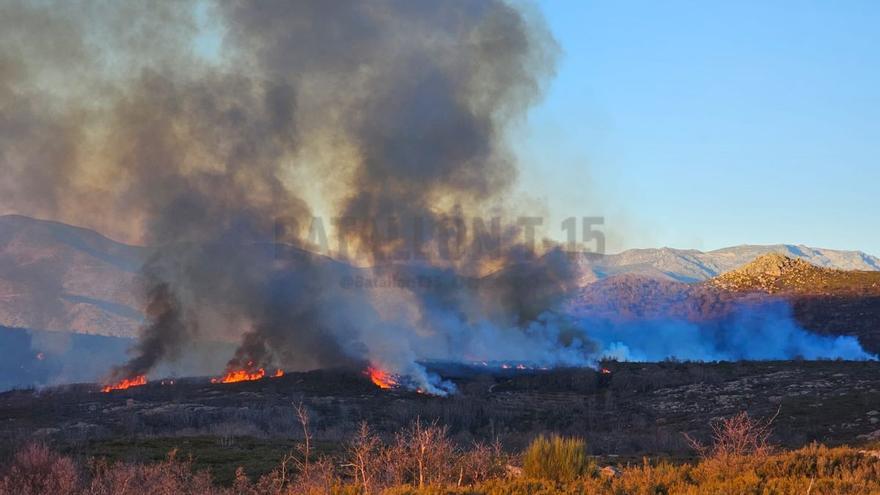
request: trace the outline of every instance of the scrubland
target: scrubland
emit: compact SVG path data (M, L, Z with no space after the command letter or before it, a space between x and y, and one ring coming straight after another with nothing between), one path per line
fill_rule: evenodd
M553 435L539 435L521 452L508 452L498 443L475 443L463 446L453 441L444 425L417 420L390 436L379 435L364 422L341 449L331 454L318 452L311 440L308 411L300 407L297 414L304 438L278 459L271 472L253 477L241 466L225 484L215 481L210 470L195 468L193 460L171 450L162 461L148 463L116 461L93 457L82 459L57 452L45 444L31 443L24 446L0 468L0 493L28 495L47 494L221 494L225 495L332 494L444 495L566 494L880 494L880 451L869 448L827 447L816 443L794 450L778 449L770 442L773 418L753 418L744 413L712 421L711 436L704 441L688 438L698 457L687 463L645 457L639 462L611 464L587 454L586 439Z

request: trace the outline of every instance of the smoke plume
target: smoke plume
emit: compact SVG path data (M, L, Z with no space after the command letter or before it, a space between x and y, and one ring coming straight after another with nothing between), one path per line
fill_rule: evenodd
M817 359L877 360L876 356L865 351L856 337L822 335L807 331L795 322L788 302L778 300L762 303L739 303L725 316L706 321L693 321L675 317L642 319L638 321L615 322L606 318L582 317L581 324L590 329L589 333L602 357L625 361L655 362L670 359L690 361L715 361Z
M366 291L341 288L340 281L362 270L308 253L303 221L314 214L309 199L319 196L337 217L355 220L338 229L354 256L367 263L369 277L398 276L386 262L399 254L400 239L378 231L375 220L423 222L429 252L443 252L443 229L462 217L497 210L517 175L513 157L505 143L505 132L540 96L544 80L552 73L555 45L538 16L498 0L456 1L336 1L156 3L56 3L6 2L0 9L0 141L3 151L2 209L88 226L153 248L142 272L146 322L130 362L115 371L120 376L143 374L198 339L239 338L242 344L229 366L275 366L295 369L373 362L416 377L423 387L432 388L416 363L424 347L439 343L451 354L457 340L479 340L446 327L522 330L538 313L510 288L459 291L452 287ZM495 253L490 257L470 255L419 266L423 277L456 279L463 268L476 269L507 254Z
M200 341L240 341L229 369L257 367L293 369L370 364L406 376L424 390L442 395L453 389L418 363L427 359L531 361L543 365L585 365L602 355L602 343L590 338L583 322L562 318L550 311L577 277L566 255L556 250L540 254L528 243L515 249L489 250L455 243L467 218L496 215L514 202L507 195L516 179L516 163L505 136L541 96L544 83L553 72L556 47L539 15L501 0L336 0L157 2L33 2L12 0L0 7L0 210L84 225L151 248L141 272L146 320L129 362L113 370L116 379L146 374ZM308 224L318 208L338 218L335 234L344 241L343 262L313 254ZM505 242L518 237L519 226L499 231ZM420 238L409 246L402 238Z

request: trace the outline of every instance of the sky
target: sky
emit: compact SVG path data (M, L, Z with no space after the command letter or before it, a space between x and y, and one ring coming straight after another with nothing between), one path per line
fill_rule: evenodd
M876 218L880 170L880 1L763 1L626 1L544 0L538 4L561 50L556 76L549 83L545 97L513 137L521 163L520 188L550 211L551 225L565 217L604 216L609 252L627 248L664 246L707 250L741 244L804 244L815 247L861 250L880 256L880 223Z

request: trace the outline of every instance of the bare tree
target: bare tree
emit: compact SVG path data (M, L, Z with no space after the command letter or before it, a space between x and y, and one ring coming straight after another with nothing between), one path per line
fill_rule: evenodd
M311 434L309 426L310 418L307 408L303 404L301 400L298 404L294 404L294 409L303 431L304 439L304 443L302 447L303 459L304 468L308 468L311 450Z
M461 476L461 471L456 469L458 453L448 436L448 427L440 426L435 422L427 424L418 419L397 436L396 447L398 457L409 464L408 469L411 473L411 482L422 488L427 484L450 483Z
M505 476L508 457L497 440L489 444L480 442L474 443L471 449L459 455L459 476L456 484L460 486L464 483L478 483L486 481L492 478L499 478Z
M772 453L773 447L769 440L772 433L772 424L780 412L781 408L772 417L765 419L753 419L745 410L731 417L721 419L712 423L712 444L708 446L694 439L686 434L684 435L690 445L703 457L752 456L762 457Z
M373 482L376 476L376 465L375 460L379 458L381 444L378 438L371 430L366 422L362 422L359 427L348 449L349 459L347 467L351 467L355 483L362 487L365 494L369 494L373 488Z
M72 493L76 491L80 482L76 466L71 458L57 454L43 444L33 443L26 446L16 453L6 474L0 478L0 493L14 493L26 495L37 495L45 493Z

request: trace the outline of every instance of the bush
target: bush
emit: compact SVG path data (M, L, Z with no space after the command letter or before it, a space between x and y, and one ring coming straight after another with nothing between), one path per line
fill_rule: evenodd
M744 411L734 416L721 419L712 423L713 441L712 446L705 446L685 434L686 438L694 449L698 451L702 457L708 458L749 457L755 459L764 458L774 450L769 441L772 431L772 424L779 412L770 419L755 419Z
M542 435L534 440L524 453L523 466L524 474L531 478L565 482L571 481L584 476L593 474L596 464L587 458L584 440L576 438L568 438L555 435L548 438Z
M880 453L845 447L830 448L816 444L793 451L777 451L756 456L732 454L678 465L645 458L641 464L618 466L619 472L611 476L589 476L595 467L586 456L583 440L555 436L537 438L523 455L527 478L505 477L506 456L498 446L477 445L467 451L443 447L448 440L443 429L434 425L414 424L386 446L365 425L353 442L347 459L332 459L320 456L311 460L306 471L288 466L290 457L286 455L277 469L253 483L240 468L231 487L216 486L208 472L195 470L191 460L179 460L173 451L163 462L144 464L95 460L84 466L39 444L24 447L9 464L0 465L0 494L51 495L167 495L174 494L217 495L578 495L587 493L598 495L700 495L704 494L863 495L880 494ZM350 468L350 476L341 476L335 465Z
M26 446L16 454L5 476L0 477L0 494L39 495L53 493L74 493L80 484L78 471L72 459L58 454L41 444L31 444Z
M101 461L94 463L92 480L85 493L89 495L135 495L158 494L194 494L205 495L220 494L224 491L213 484L212 478L208 472L193 470L192 460L181 460L176 457L176 451L171 451L164 461L150 464L108 463Z

